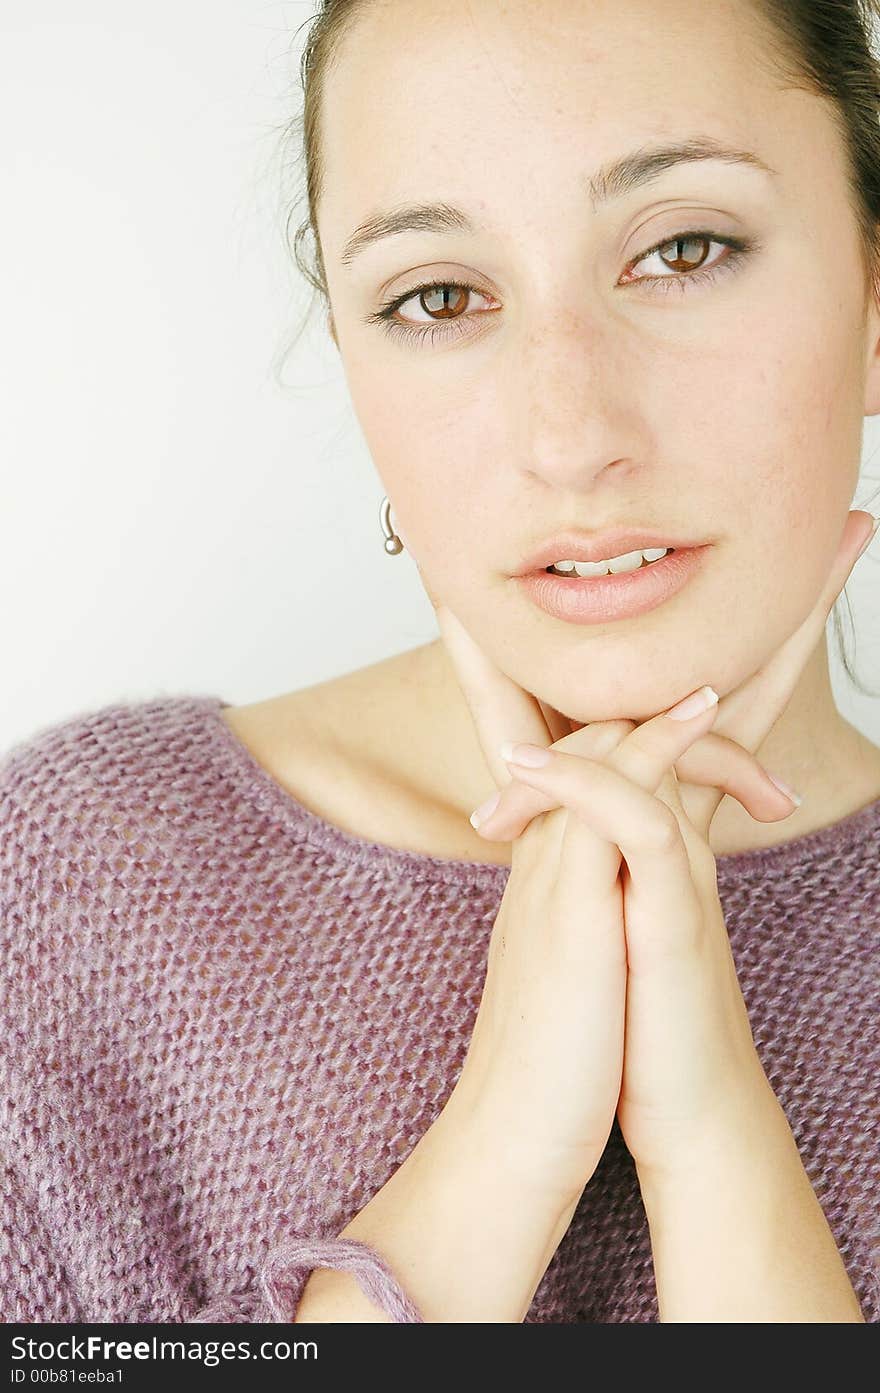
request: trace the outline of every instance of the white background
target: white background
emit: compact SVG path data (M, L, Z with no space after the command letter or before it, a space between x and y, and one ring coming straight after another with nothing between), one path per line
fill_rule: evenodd
M0 2L0 604L0 751L61 720L110 704L176 694L217 695L234 704L256 701L352 670L437 637L434 615L409 556L384 554L378 508L385 492L351 407L342 367L317 306L295 350L282 354L306 314L312 293L284 249L284 218L301 185L301 165L284 180L280 166L281 129L302 110L298 62L312 5L264 0L42 1ZM848 585L858 639L856 669L867 684L880 687L880 539ZM880 745L880 701L853 693L830 642L835 692L841 711ZM868 500L880 468L878 419L867 418L863 456L869 467L852 505Z

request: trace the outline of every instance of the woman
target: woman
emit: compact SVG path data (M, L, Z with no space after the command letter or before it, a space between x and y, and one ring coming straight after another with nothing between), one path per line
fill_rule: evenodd
M862 416L880 411L879 75L856 4L666 4L623 3L534 5L325 3L306 45L305 160L316 273L358 415L398 518L388 550L407 545L438 615L440 640L344 678L240 708L197 696L113 707L48 731L7 758L2 777L10 1049L3 1302L11 1320L878 1321L876 932L880 921L880 750L837 713L828 670L824 624L875 524L850 505L858 480Z

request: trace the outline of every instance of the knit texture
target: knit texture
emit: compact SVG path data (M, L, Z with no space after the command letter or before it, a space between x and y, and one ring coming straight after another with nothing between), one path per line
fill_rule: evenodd
M0 764L0 1317L10 1321L261 1322L291 1320L311 1269L345 1266L394 1322L423 1319L382 1257L338 1235L398 1169L441 1111L463 1067L484 983L489 942L510 868L411 853L353 836L307 810L264 770L219 716L225 702L214 696L166 696L80 714L12 747ZM834 1235L867 1322L880 1321L878 934L880 927L880 805L877 801L829 827L776 847L717 858L719 893L757 1048ZM655 1322L659 1320L648 1227L632 1160L615 1121L608 1145L524 1317L527 1322Z

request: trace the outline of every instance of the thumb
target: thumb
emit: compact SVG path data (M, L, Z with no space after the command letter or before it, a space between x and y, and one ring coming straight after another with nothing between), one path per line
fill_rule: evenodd
M654 796L659 798L672 810L677 819L693 872L702 846L704 855L708 840L708 832L704 835L689 817L683 798L683 793L690 790L688 784L683 786L678 776L674 763L666 772ZM719 803L722 794L718 793Z
M499 669L473 638L458 618L447 606L437 604L435 608L439 629L458 682L471 713L484 758L497 787L502 790L512 782L512 774L498 751L503 741L531 743L546 747L553 741L539 701Z

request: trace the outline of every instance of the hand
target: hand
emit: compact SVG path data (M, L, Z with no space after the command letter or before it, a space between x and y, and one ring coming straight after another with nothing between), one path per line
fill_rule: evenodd
M581 1192L605 1149L620 1095L625 1021L626 961L619 846L606 827L603 837L569 814L558 798L546 816L532 820L512 846L512 867L490 942L487 977L469 1050L454 1092L472 1115L482 1116L510 1166L565 1202ZM516 787L497 747L510 730L545 745L551 735L562 736L560 743L590 759L611 753L627 734L644 748L645 766L656 785L670 761L692 746L711 722L681 725L662 717L638 727L628 719L572 729L570 722L498 671L448 608L435 604L441 631L472 714L487 764L503 789Z
M564 1206L580 1194L605 1149L619 1099L623 1068L627 970L620 868L621 827L639 823L643 807L632 816L632 798L643 800L653 820L672 821L672 814L656 800L601 764L576 753L558 755L576 784L589 786L602 814L585 819L569 812L582 797L554 789L557 808L531 821L513 845L511 870L491 936L485 985L467 1056L454 1092L503 1158L503 1166ZM450 612L438 606L438 619L467 686L487 762L505 780L493 724L515 710L548 738L543 713L531 707L521 690L497 671ZM632 732L610 758L622 761L655 788L667 768L712 722L705 715L685 724L662 715L636 728L633 722L606 722L598 738L593 727L584 727L564 739L570 750L595 752L625 730ZM651 829L638 861L651 877L664 871L667 835L659 848ZM559 713L548 712L555 726Z
M744 1117L758 1104L775 1102L755 1049L717 895L714 858L708 845L708 827L725 790L749 808L754 799L765 821L788 815L792 808L746 749L735 750L729 736L736 729L756 749L787 703L805 663L823 633L829 611L850 572L865 537L864 528L848 525L825 589L810 616L768 664L711 713L691 723L699 740L686 741L670 769L657 772L670 722L604 722L577 729L496 671L449 612L437 606L439 621L477 725L486 758L502 789L501 804L485 830L514 827L530 797L535 811L567 808L599 837L615 842L627 861L621 877L627 961L626 1037L617 1114L625 1140L642 1173L686 1164L697 1142ZM500 736L524 738L546 748L541 721L556 741L549 770L515 772L514 783L498 770ZM714 718L716 732L724 714L727 737L708 736ZM693 781L687 791L676 775L684 767ZM709 746L719 768L713 788Z
M700 1165L700 1147L728 1150L762 1125L762 1120L786 1122L757 1054L717 891L716 861L708 845L710 824L723 794L710 787L683 788L674 771L658 792L674 815L680 836L673 854L681 888L681 909L676 913L671 869L662 901L646 878L624 877L624 917L628 944L634 944L629 967L624 1069L617 1118L642 1180L684 1175L689 1165ZM749 752L758 748L788 704L806 664L824 635L828 617L875 525L872 517L867 535L857 514L851 514L826 583L808 617L761 670L722 701L712 732L742 740Z

